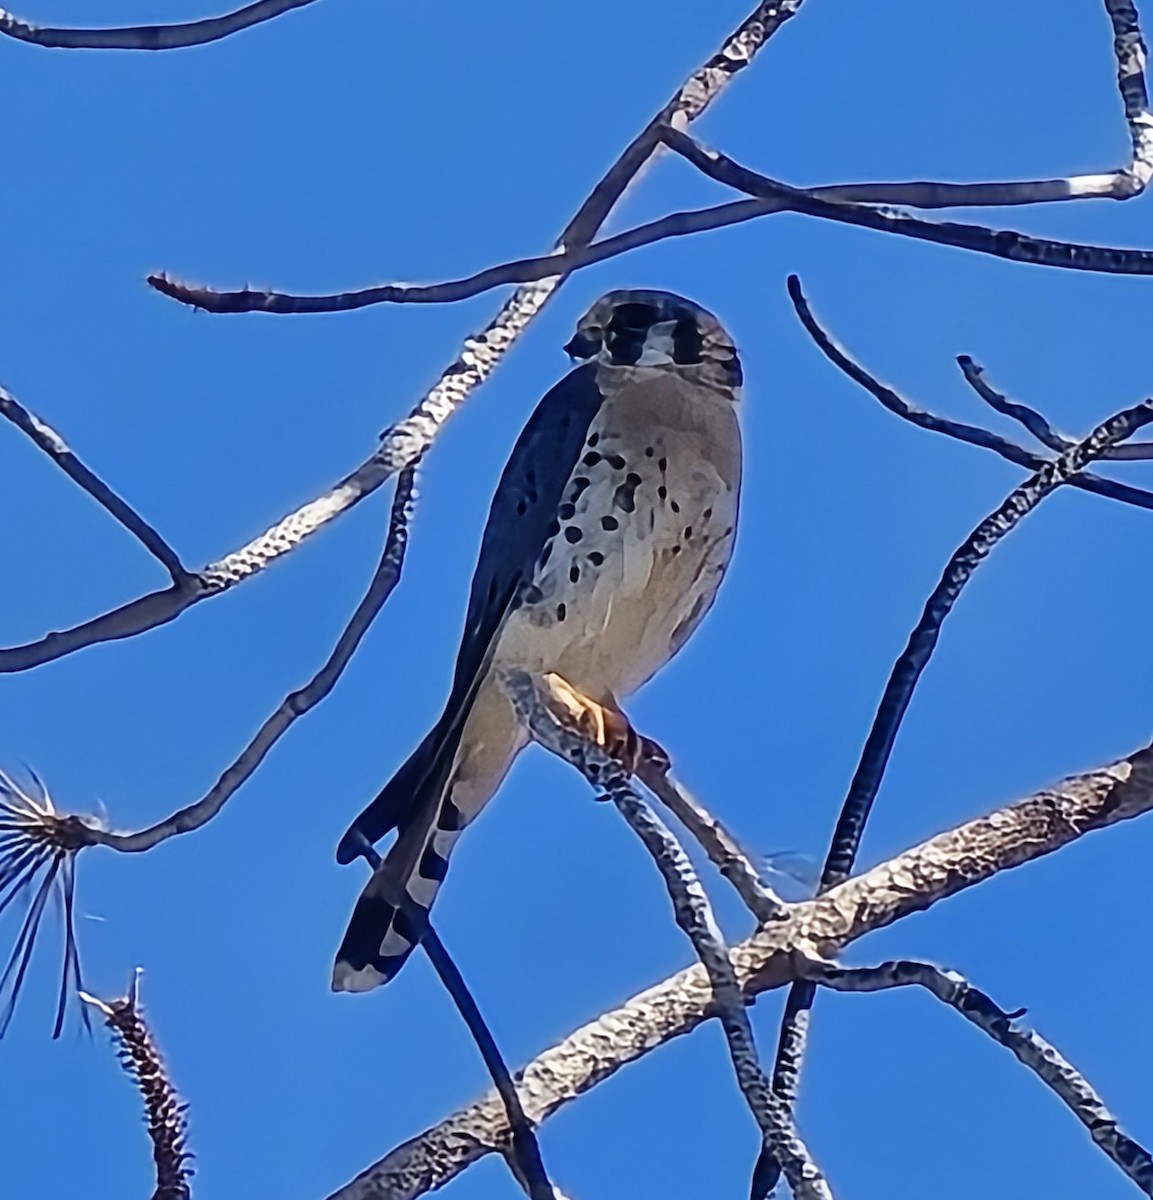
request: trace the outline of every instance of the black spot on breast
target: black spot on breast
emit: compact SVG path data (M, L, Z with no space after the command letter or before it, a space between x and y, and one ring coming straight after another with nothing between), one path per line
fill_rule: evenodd
M645 450L645 456L650 458L654 456L655 452L654 447L648 446Z
M675 556L680 554L682 550L682 546L678 544L673 546L671 550L671 555Z
M552 552L553 544L550 540L544 547L539 558L539 565L543 568L548 562Z
M589 562L595 566L599 566L603 564L604 560L604 554L598 551L591 551L588 555Z
M533 605L540 604L543 600L543 593L539 587L535 585L531 585L524 590L523 597L526 604Z
M618 454L607 456L607 460L612 468L616 470L623 470L627 464L625 458Z
M613 502L614 506L628 513L635 511L635 491L642 481L638 474L630 472L627 476L625 482L618 486L614 493Z
M558 605L556 611L556 617L558 621L563 622L566 617L566 606L563 602Z
M668 491L667 487L662 484L657 489L659 498L663 501L667 499Z
M579 581L580 575L580 570L579 565L574 562L570 567L569 576L571 582L575 584Z
M576 544L583 538L583 532L578 526L567 526L564 531L564 535L567 541L571 544Z
M573 479L573 489L571 498L573 501L577 500L584 490L590 486L590 480L586 477L578 476Z
M714 510L710 507L705 509L702 515L704 521L706 522L711 519Z
M673 513L680 513L680 506L678 502L673 499L670 503L670 507Z
M684 532L684 539L687 541L691 540L693 533L693 527L690 525L685 527Z
M667 469L668 463L667 457L662 456L658 461L658 466L663 474Z
M559 520L554 519L550 524L548 531L548 537L554 537L560 532L560 525Z
M594 466L601 461L601 455L595 451L591 451L583 457L582 462L589 467Z
M599 442L600 436L599 432L594 432L587 440L587 446L591 448L596 446Z
M603 529L607 531L613 531L619 529L619 523L616 517L610 515L601 517L601 524Z
M575 504L569 502L561 503L558 513L559 517L562 521L572 519L575 514Z

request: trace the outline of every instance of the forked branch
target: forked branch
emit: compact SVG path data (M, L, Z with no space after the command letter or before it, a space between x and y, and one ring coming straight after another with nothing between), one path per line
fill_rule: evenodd
M97 643L135 636L175 619L191 606L251 578L357 504L429 449L441 428L488 376L566 278L563 270L517 288L482 332L467 338L460 353L405 419L388 429L377 452L325 494L297 510L247 544L191 576L187 584L147 595L66 631L55 632L24 646L0 649L0 673L27 670ZM563 231L560 241L565 248L581 247L592 239L615 204L659 145L658 130L668 125L683 127L701 115L779 29L800 9L803 0L761 1L713 55L685 81L599 182Z
M936 647L944 622L976 569L1000 541L1044 499L1058 487L1075 479L1091 462L1153 420L1153 401L1145 401L1106 420L1081 442L1065 449L1057 458L1044 463L1034 475L1012 491L1002 504L980 523L952 555L904 649L892 668L837 822L821 877L820 890L831 889L846 879L853 868L864 831L903 720L917 684ZM773 1081L774 1090L787 1104L794 1104L806 1046L810 1012L815 996L815 985L803 979L791 988L780 1030ZM789 279L790 294L808 329L817 326L795 276ZM770 1188L776 1182L771 1166L761 1162L761 1173Z
M781 1162L794 1194L802 1200L832 1200L832 1191L798 1132L789 1110L776 1099L759 1061L738 978L707 895L685 851L668 828L630 786L628 772L567 719L568 707L549 694L547 681L536 681L524 672L507 672L501 682L522 721L540 744L578 769L595 789L611 800L643 843L661 873L673 905L675 920L690 940L708 976L714 1010L722 1026L738 1084L761 1131L764 1145Z
M830 958L858 939L997 875L1054 852L1094 832L1153 810L1153 745L1109 766L1081 775L935 837L809 901L789 905L786 919L769 923L730 950L732 961L747 998L788 983L803 974L804 962L816 956ZM698 964L658 984L578 1030L529 1064L520 1076L519 1089L528 1117L537 1124L623 1067L693 1029L711 1015L712 991L703 967ZM328 1200L412 1200L446 1184L475 1161L500 1149L509 1136L502 1104L491 1095L449 1117L395 1149L336 1192Z
M1153 1155L1119 1128L1118 1121L1088 1080L1052 1045L1036 1033L1017 1025L1025 1010L1007 1013L955 971L945 971L927 963L897 960L866 968L847 968L811 961L803 963L804 978L813 983L840 992L871 992L911 986L922 987L1008 1050L1064 1103L1090 1133L1095 1144L1148 1196L1153 1196Z

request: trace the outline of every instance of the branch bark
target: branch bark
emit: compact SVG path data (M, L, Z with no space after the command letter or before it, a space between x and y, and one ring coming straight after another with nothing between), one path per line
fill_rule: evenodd
M467 339L461 352L404 420L387 430L376 453L328 492L289 515L249 543L191 576L184 584L133 601L67 631L51 633L34 643L0 650L0 673L26 670L100 642L134 636L175 619L194 604L249 579L360 502L428 450L442 426L489 375L567 277L563 271L517 288L482 332ZM804 0L762 0L731 34L720 50L695 71L629 146L593 190L561 234L561 244L567 248L586 245L660 143L656 131L667 126L684 127L704 113L736 75L746 68L774 33L799 10Z
M732 960L745 994L750 997L791 982L803 973L803 958L833 957L848 944L999 874L1052 853L1082 837L1153 810L1153 744L1113 764L1069 779L933 838L811 900L789 906L786 919L769 924L732 948ZM518 1086L528 1118L538 1123L615 1073L675 1037L689 1033L710 1015L711 990L704 969L697 965L667 979L578 1030L526 1066ZM498 1151L509 1134L500 1099L489 1095L402 1144L330 1196L329 1200L411 1200L444 1185L484 1155Z

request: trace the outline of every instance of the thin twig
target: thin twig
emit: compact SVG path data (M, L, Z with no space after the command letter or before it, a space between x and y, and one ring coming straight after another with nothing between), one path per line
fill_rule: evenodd
M738 1083L762 1133L763 1145L783 1167L794 1195L809 1200L832 1200L832 1191L796 1128L790 1109L777 1098L761 1065L737 976L705 891L682 846L646 803L629 787L622 773L604 781L607 794L648 850L663 875L678 924L689 938L709 976L715 1010L725 1035Z
M924 962L890 961L868 968L845 968L810 960L804 967L805 978L817 985L844 992L871 992L909 986L923 987L1007 1049L1053 1091L1089 1131L1095 1144L1148 1196L1153 1196L1153 1154L1118 1129L1118 1122L1091 1084L1057 1049L1033 1031L1016 1026L1016 1021L1026 1010L1013 1013L1003 1011L993 1000L954 971L945 971Z
M750 195L781 202L782 208L822 219L963 249L1012 261L1064 269L1102 273L1145 275L1153 274L1153 251L1094 246L1034 237L1022 233L957 222L934 222L898 211L823 199L748 169L722 153L704 146L682 130L668 129L663 135L664 143L711 178Z
M271 20L291 10L310 4L314 0L259 0L226 15L186 23L101 29L55 28L36 26L23 21L4 10L0 10L0 35L45 47L77 49L166 50L202 45L225 38L237 32Z
M156 1171L156 1187L152 1200L190 1200L191 1155L187 1148L187 1105L180 1098L172 1084L155 1042L138 1006L139 970L134 976L128 995L109 1003L84 993L82 998L102 1013L116 1043L118 1059L142 1097Z
M375 454L321 497L305 505L244 546L197 573L189 585L147 595L71 629L53 633L23 646L0 649L0 673L26 670L100 642L134 636L175 619L193 605L254 576L360 502L400 470L425 454L442 426L488 376L562 283L564 277L552 276L518 288L483 331L466 339L462 351L406 418L389 429ZM746 68L770 37L799 9L803 0L762 0L712 57L690 77L647 127L687 124L702 114L740 71ZM641 147L651 154L655 142L644 132L626 150L586 200L561 236L564 246L577 246L594 237L609 209L642 166Z
M388 531L380 560L366 592L337 640L328 660L305 686L289 694L266 720L242 752L201 799L153 825L134 833L118 833L90 824L82 818L72 818L82 827L87 844L106 846L122 852L144 852L170 838L200 828L217 815L231 797L240 789L291 725L329 695L401 577L408 541L415 481L415 466L401 472L391 507Z
M1103 182L1099 191L1068 191L1069 181L1043 181L1027 184L956 184L921 182L842 184L795 189L774 198L746 199L694 210L679 211L590 244L506 262L462 277L433 284L386 284L333 293L307 294L249 288L226 290L180 282L161 272L146 277L149 285L167 297L200 310L218 314L262 313L295 315L349 311L380 304L441 304L461 301L502 286L534 281L558 273L570 273L661 241L719 229L795 209L789 197L794 192L818 200L858 204L898 203L920 208L992 207L1113 194L1113 181L1129 178L1125 171L1088 177ZM1052 194L1038 190L1051 187Z
M819 349L843 372L873 395L887 410L919 427L991 450L1007 460L1036 471L1048 461L1043 457L984 428L943 418L914 404L880 381L849 355L818 322L804 296L796 275L788 278L789 295L799 318ZM1145 509L1153 510L1153 493L1098 476L1089 470L1068 481L1071 486Z
M177 586L183 584L190 576L174 550L161 535L80 461L57 432L27 410L4 388L0 386L0 414L25 433L36 446L50 457L63 472L103 507L147 549L166 569Z
M637 769L637 777L694 837L725 879L729 881L758 921L762 923L777 918L785 909L784 902L765 884L741 846L724 825L673 777L667 767L650 760L644 760Z
M1042 414L1021 402L1012 400L992 386L986 378L984 369L968 355L959 355L956 360L966 381L983 401L995 410L1017 421L1046 447L1060 453L1073 446L1075 441L1056 431ZM1101 461L1145 461L1153 459L1153 443L1147 442L1128 443L1112 447L1100 455Z
M748 939L731 947L731 957L746 996L750 998L797 978L802 959L817 955L832 959L852 942L1004 872L1034 861L1097 831L1153 810L1153 745L1118 762L1067 780L933 838L811 900L788 905L788 919L767 923ZM712 991L703 967L696 965L666 979L592 1021L538 1057L518 1074L518 1087L530 1120L539 1125L557 1110L671 1040L689 1033L712 1015ZM491 1095L451 1115L397 1147L328 1198L336 1200L413 1200L448 1183L473 1163L507 1145L508 1130L502 1102Z
M507 262L463 278L430 285L385 285L319 295L248 289L228 291L179 283L161 272L147 279L161 294L212 313L266 312L295 314L348 311L380 303L447 303L474 296L501 285L525 283L597 263L658 241L732 225L794 208L790 197L797 193L813 200L862 205L897 205L925 209L1014 206L1092 198L1129 199L1143 192L1153 168L1153 119L1148 110L1143 75L1145 52L1135 12L1129 3L1107 0L1106 6L1114 27L1118 79L1133 148L1131 163L1115 171L1044 180L963 184L931 181L868 182L825 185L804 189L784 188L774 196L675 213L598 242L591 241L607 213L664 138L666 127L679 128L699 114L684 106L685 88L646 126L597 187L565 231L554 253ZM757 14L744 23L745 38L766 38L799 9L800 0L775 6L761 5L759 19L766 24L758 35L754 24ZM738 30L724 52L697 74L705 82L711 70L723 81L746 63L736 48L743 46Z
M923 609L922 615L892 670L843 807L822 876L821 888L833 886L847 877L855 861L863 829L889 759L902 720L919 679L936 646L942 626L973 573L994 547L1051 493L1077 475L1105 449L1121 441L1153 421L1153 400L1148 400L1105 419L1088 437L1039 469L1031 478L1018 485L994 511L985 518L955 551Z
M1058 453L1063 453L1074 445L1075 441L1057 432L1042 414L1026 405L1012 400L992 387L985 378L984 369L968 355L959 355L956 360L965 380L980 398L994 410L1015 420L1045 447Z
M432 926L426 922L421 944L473 1037L505 1106L511 1135L508 1160L530 1200L555 1200L556 1191L547 1174L533 1127L526 1115L506 1064L493 1036L459 970Z
M58 813L39 780L35 797L0 771L0 913L18 895L28 890L41 871L44 877L18 933L5 974L0 979L0 997L7 990L9 999L0 1015L0 1037L12 1018L39 929L48 894L57 887L64 927L64 960L54 1037L60 1036L67 999L82 987L74 925L75 855L87 846L103 845L122 852L143 852L172 837L198 829L216 816L293 724L328 695L399 580L407 547L416 466L401 471L391 509L388 533L381 559L365 594L341 634L329 658L308 684L287 696L204 798L136 834L112 832L91 817Z
M1012 491L1002 504L980 523L952 555L904 649L892 669L835 828L820 882L822 892L844 881L853 868L860 842L901 724L917 684L934 651L944 622L975 570L1002 539L1049 494L1073 478L1108 447L1123 440L1153 421L1153 401L1147 401L1114 415L1098 426L1086 439L1040 467L1034 475ZM773 1089L790 1108L794 1105L815 991L813 984L804 981L793 984L782 1020L773 1077ZM761 1159L758 1172L770 1188L775 1182L771 1165ZM790 280L790 289L803 299L795 278Z
M613 802L650 853L665 880L677 923L689 938L709 978L715 1012L721 1022L739 1086L762 1133L764 1143L782 1163L794 1194L807 1200L832 1200L831 1190L798 1133L790 1113L778 1102L760 1065L738 978L706 893L684 849L655 813L633 790L624 768L558 715L529 674L510 670L502 676L502 685L522 721L540 744L577 768L591 784Z
M462 974L425 914L421 913L417 922L422 931L421 944L473 1037L503 1103L510 1133L506 1160L531 1200L560 1200L560 1194L548 1178L533 1127L526 1114L502 1054ZM361 853L374 872L381 867L383 859L372 845L366 844Z

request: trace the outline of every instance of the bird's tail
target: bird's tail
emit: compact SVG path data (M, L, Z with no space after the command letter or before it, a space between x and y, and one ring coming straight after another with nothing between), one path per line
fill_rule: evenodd
M437 725L349 829L338 846L338 861L349 862L396 827L400 835L359 896L337 954L333 975L334 991L365 991L393 979L425 932L429 911L447 871L449 852L467 821L451 799L451 771L460 736L459 728L446 730Z
M375 872L358 899L336 957L333 975L334 991L366 991L388 982L397 974L426 931L431 908L447 870L449 853L464 823L459 812L446 796L431 822L409 825Z

